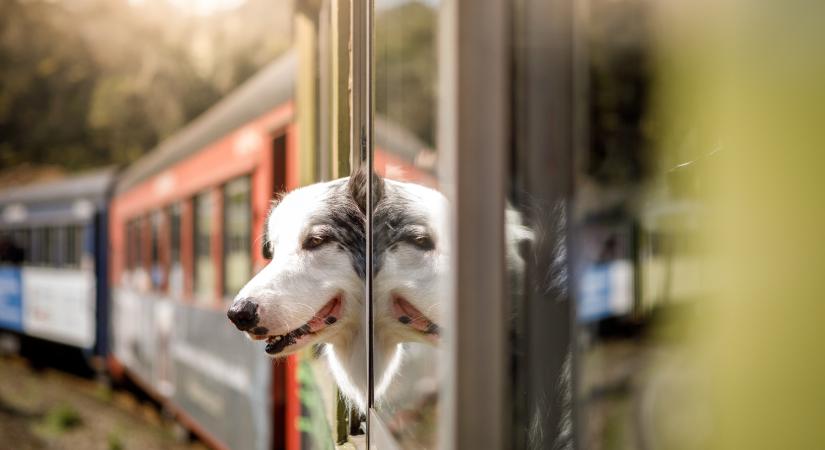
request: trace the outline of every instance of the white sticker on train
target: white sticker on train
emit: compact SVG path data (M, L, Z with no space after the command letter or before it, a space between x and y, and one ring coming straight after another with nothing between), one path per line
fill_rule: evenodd
M91 348L95 341L95 305L94 276L90 271L77 270L27 267L22 270L23 304L23 329L26 334L84 348Z

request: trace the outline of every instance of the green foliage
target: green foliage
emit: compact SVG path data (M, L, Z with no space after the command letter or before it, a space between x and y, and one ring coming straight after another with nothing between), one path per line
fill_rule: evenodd
M125 445L120 435L117 431L113 431L108 434L107 439L107 446L109 450L121 450L125 449Z
M288 43L289 3L251 0L237 10L211 16L188 15L163 1L146 1L135 7L125 0L48 1L0 0L0 128L0 170L26 163L60 165L71 169L110 164L125 164L133 161L210 106L286 48Z
M302 434L306 435L308 439L307 445L311 448L326 448L326 444L334 437L327 422L324 402L318 389L318 385L313 373L313 369L309 362L306 358L301 358L298 366L299 394L301 401L302 410L309 411L306 415L302 414L298 421L297 425Z
M110 403L113 398L113 393L112 388L106 385L101 383L96 388L94 392L94 397L101 401L105 403Z
M54 435L58 435L82 425L82 420L79 413L76 408L69 404L62 403L50 409L46 414L42 422L41 427L44 432Z

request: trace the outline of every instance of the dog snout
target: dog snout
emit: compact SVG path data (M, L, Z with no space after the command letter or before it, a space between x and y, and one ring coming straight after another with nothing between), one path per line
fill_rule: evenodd
M234 302L228 311L227 316L232 323L241 331L246 331L256 326L259 320L259 316L257 312L258 306L257 304L249 299L242 299Z

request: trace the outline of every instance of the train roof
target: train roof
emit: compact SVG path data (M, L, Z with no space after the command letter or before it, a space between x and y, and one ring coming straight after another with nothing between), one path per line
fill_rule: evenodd
M123 192L202 149L252 120L293 98L297 65L297 54L293 49L274 61L179 131L163 141L156 147L122 172L117 183L116 192ZM375 120L375 137L377 145L394 154L412 162L421 151L429 147L410 131L378 115Z
M267 66L179 131L163 141L146 155L130 166L122 173L116 188L117 192L123 192L172 165L199 151L236 129L287 101L293 97L295 74L297 67L297 56L295 50L290 50Z
M83 173L54 181L38 183L7 189L0 191L0 226L17 226L22 224L41 225L54 225L65 222L87 221L94 210L105 206L108 194L117 172L113 166Z
M116 171L115 167L107 167L52 181L31 184L0 191L0 206L16 203L27 204L45 202L56 202L83 198L91 200L101 200L105 198L106 192L114 178Z

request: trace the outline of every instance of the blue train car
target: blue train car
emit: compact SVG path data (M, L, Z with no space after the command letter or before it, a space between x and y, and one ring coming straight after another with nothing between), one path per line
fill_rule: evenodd
M83 349L88 358L105 356L108 351L108 200L115 173L115 169L104 169L54 181L0 191L0 329Z

